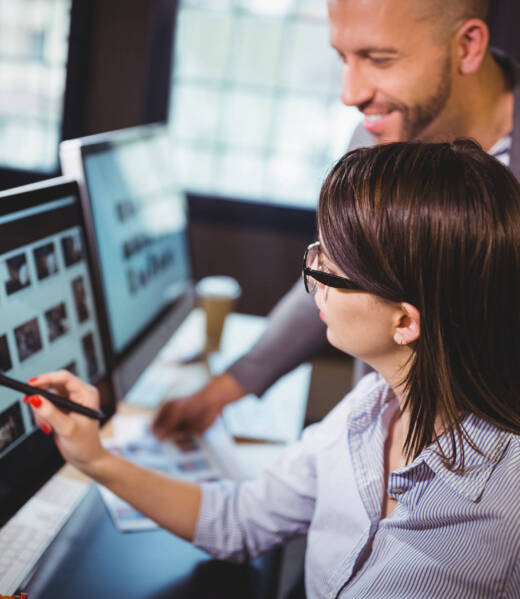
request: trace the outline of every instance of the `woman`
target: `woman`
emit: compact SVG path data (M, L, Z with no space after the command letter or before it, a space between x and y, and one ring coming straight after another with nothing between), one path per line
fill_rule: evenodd
M469 140L449 144L393 144L350 152L337 163L323 184L318 211L319 242L310 246L305 255L304 281L326 323L330 343L370 364L375 369L319 424L310 428L261 479L240 484L229 482L194 485L146 471L104 451L94 422L76 414L65 415L40 397L33 404L39 425L53 427L59 449L65 458L165 527L221 558L242 560L307 531L306 586L309 597L458 597L520 597L520 418L517 399L520 388L520 186L506 168ZM33 383L67 394L72 400L93 406L99 402L95 391L67 372L44 374Z

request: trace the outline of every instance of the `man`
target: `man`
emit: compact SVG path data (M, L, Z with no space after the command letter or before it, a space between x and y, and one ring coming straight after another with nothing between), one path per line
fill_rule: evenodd
M329 0L330 41L342 61L342 101L349 106L356 106L366 117L352 139L351 148L377 143L412 140L441 141L464 137L474 138L489 152L509 166L520 179L520 73L510 60L488 51L489 31L485 22L490 0ZM281 376L317 353L326 342L324 326L316 312L314 304L299 281L272 311L266 332L250 352L194 395L167 402L159 409L153 425L156 434L162 438L177 429L198 433L209 426L226 405L249 393L260 395Z

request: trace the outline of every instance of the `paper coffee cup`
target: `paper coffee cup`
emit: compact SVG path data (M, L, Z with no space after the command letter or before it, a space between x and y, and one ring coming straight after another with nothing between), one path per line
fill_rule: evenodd
M237 300L241 294L241 288L238 282L233 278L225 276L213 276L204 278L197 284L196 289L198 299L198 303L205 313L206 321L206 331L205 352L207 353L219 350L221 337L225 320L228 314L233 311Z

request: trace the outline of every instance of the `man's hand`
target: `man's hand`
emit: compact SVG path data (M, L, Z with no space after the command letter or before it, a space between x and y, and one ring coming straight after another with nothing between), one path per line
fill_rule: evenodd
M157 438L163 439L175 433L182 432L193 434L199 434L211 426L226 405L235 401L243 396L248 392L230 374L226 373L214 378L204 387L199 391L191 395L166 401L159 407L152 424L152 429Z

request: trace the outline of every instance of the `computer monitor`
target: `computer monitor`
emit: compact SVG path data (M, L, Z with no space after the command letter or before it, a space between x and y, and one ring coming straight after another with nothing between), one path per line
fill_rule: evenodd
M116 396L122 399L192 308L194 296L187 242L187 224L185 198L175 179L168 132L165 126L155 124L61 142L60 155L63 173L78 180L84 213L88 228L88 239L97 267L95 283L104 304L108 322L109 342L109 360Z
M64 177L0 193L0 370L13 377L23 381L42 373L63 368L98 386L102 397L102 407L107 414L113 412L114 404L107 375L101 330L91 277L90 260L85 241L85 234L77 184ZM23 394L0 387L0 526L63 464L52 437L47 436L36 426L31 409L22 402Z

